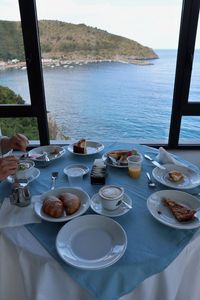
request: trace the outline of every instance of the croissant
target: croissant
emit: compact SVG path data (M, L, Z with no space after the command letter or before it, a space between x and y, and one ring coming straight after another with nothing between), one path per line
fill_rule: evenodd
M43 212L52 217L57 218L61 217L63 215L64 211L64 207L62 201L58 198L54 196L48 196L48 197L44 199L42 207Z
M80 208L81 202L78 196L74 195L76 194L69 193L65 192L67 193L62 193L59 197L59 198L62 202L65 210L66 212L66 214L70 215L74 213Z

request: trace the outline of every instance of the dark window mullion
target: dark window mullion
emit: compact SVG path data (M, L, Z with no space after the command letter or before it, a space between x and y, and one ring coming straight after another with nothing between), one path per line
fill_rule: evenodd
M180 31L179 40L175 80L173 100L171 120L170 126L169 139L168 144L169 148L177 148L178 146L181 127L181 121L183 113L184 108L187 107L190 84L194 51L195 43L199 12L200 0L193 0L189 1L185 0L183 3Z
M28 78L30 93L31 102L32 110L36 115L38 122L38 127L41 145L49 144L49 135L47 118L47 114L45 98L43 78L41 62L40 47L39 43L38 24L37 17L35 0L19 0L19 4L21 19L22 30L24 42L25 55L26 59Z

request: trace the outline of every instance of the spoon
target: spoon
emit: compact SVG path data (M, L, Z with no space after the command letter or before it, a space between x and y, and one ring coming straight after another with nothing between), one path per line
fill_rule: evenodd
M154 182L152 182L150 174L147 172L146 171L146 175L148 179L148 186L151 187L155 187L156 186Z
M132 209L132 205L128 203L123 200L120 200L118 201L116 206L122 205L120 204L123 203L127 208Z
M52 181L51 190L54 190L55 188L56 180L59 174L58 172L52 172L51 179Z

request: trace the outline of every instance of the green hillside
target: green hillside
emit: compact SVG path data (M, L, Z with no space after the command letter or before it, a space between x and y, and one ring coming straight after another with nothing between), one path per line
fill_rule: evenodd
M40 40L43 58L77 60L102 59L109 59L117 61L122 60L129 61L137 59L143 60L146 59L153 59L158 57L153 50L134 41L123 37L111 34L105 31L82 24L76 25L58 21L43 20L39 22ZM22 37L21 26L20 22L8 21L0 21L0 60L6 61L9 59L18 59L22 61L24 60L23 44Z

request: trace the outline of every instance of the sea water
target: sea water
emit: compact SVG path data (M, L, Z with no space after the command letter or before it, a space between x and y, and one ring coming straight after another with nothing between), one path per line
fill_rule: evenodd
M82 64L64 67L44 68L43 70L47 108L54 116L58 125L66 135L78 139L83 137L87 139L96 140L139 140L151 140L155 141L160 140L167 141L169 130L174 84L177 50L154 50L159 55L159 59L150 61L152 65L137 65L122 63L107 62ZM15 93L20 94L27 103L30 103L27 76L26 70L6 70L0 72L0 85L7 86L15 91ZM200 126L200 117L184 117L181 132L182 137L188 139L195 139L199 138ZM200 78L200 51L196 51L191 86L190 101L196 101L200 99L200 90L199 86Z

